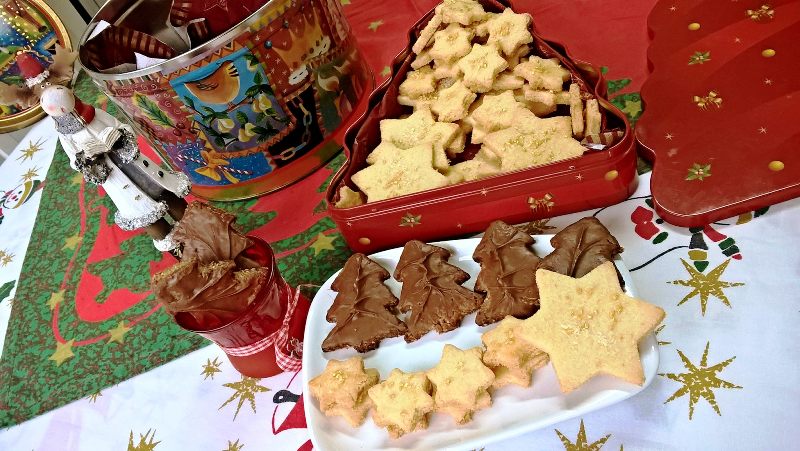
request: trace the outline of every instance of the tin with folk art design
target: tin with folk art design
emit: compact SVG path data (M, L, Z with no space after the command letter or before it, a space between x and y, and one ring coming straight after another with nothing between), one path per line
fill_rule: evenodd
M123 42L144 54L149 49L167 45L157 39L175 31L167 28L138 33L128 30L150 26L136 23L144 12L137 10L147 5L150 16L160 14L151 8L169 8L170 2L137 2L130 0L111 0L97 14L81 41L81 61L94 81L122 109L137 129L169 164L190 177L194 194L213 200L233 200L252 197L278 189L303 177L318 168L340 151L346 126L366 107L366 94L372 87L373 79L357 48L337 0L271 0L242 22L220 35L180 55L165 49L163 62L141 69L115 74L103 73L101 51L88 37L101 19L114 24L118 29L103 32L111 42Z
M340 186L355 187L349 179L353 174L366 166L366 156L380 143L379 123L382 119L398 117L410 111L396 102L398 89L414 58L410 47L433 14L433 9L410 30L408 47L393 61L391 78L375 90L370 97L367 111L348 130L345 137L346 164L336 173L327 193L328 211L353 251L365 253L402 245L410 239L429 241L482 232L494 220L501 219L510 223L518 223L611 205L628 197L636 188L636 150L632 131L625 115L606 100L606 84L599 70L593 65L573 59L562 45L542 39L531 25L534 42L530 46L538 54L559 59L572 74L574 81L581 82L598 100L605 117L605 130L618 129L624 131L622 138L612 145L598 151L588 151L581 157L412 194L343 209L334 207ZM481 1L486 11L501 12L508 4L491 1Z

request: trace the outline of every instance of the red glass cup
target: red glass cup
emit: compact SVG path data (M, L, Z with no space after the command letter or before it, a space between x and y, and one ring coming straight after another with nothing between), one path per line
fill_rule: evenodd
M203 328L191 315L184 313L177 313L174 318L177 324L214 342L225 352L233 366L244 376L262 378L272 376L285 371L287 358L297 365L302 355L302 344L304 327L310 304L308 300L300 291L289 286L279 273L271 246L262 240L254 237L248 237L253 243L243 254L268 270L268 276L258 296L246 309L233 319L220 326L212 328ZM283 353L283 360L277 355Z

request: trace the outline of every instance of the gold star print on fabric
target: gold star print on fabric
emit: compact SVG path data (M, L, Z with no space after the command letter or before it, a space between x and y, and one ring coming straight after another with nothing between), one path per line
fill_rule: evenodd
M33 169L29 169L24 175L23 173L21 180L24 181L31 181L35 178L39 176L37 172L41 169L40 168L34 167Z
M63 289L56 292L53 292L47 302L48 307L49 306L50 310L54 310L56 306L60 304L64 300L65 292Z
M79 172L76 173L76 174L69 178L70 182L71 183L75 185L80 185L83 181L83 174Z
M242 376L242 380L238 382L223 384L224 387L232 388L235 392L217 409L220 410L228 404L238 398L238 402L235 413L233 420L235 420L239 412L245 401L248 401L253 412L256 413L255 394L259 392L266 392L270 389L257 384L260 378L254 378Z
M154 442L155 430L151 430L147 429L149 430L143 435L139 433L139 439L138 443L134 444L133 433L132 429L130 433L127 451L150 451L154 450L156 446L160 443L160 441Z
M332 243L336 240L336 236L330 236L323 234L325 233L320 232L317 236L315 241L310 246L314 251L315 256L319 254L322 250L333 250L335 249Z
M630 117L636 117L640 114L642 110L641 105L641 101L637 100L632 101L630 100L626 100L622 111L626 113Z
M111 329L108 331L109 335L109 343L116 342L122 344L124 341L124 335L132 328L125 325L124 321L120 321L116 327Z
M377 30L380 26L384 24L384 21L382 20L378 20L370 23L368 27L372 32L377 31Z
M406 215L402 217L399 226L402 227L410 227L412 228L418 225L422 225L421 224L422 215L414 215L410 213L406 213Z
M65 239L65 243L62 248L62 250L75 250L77 246L82 240L82 236L78 233L77 233Z
M48 359L54 361L58 367L65 361L73 357L74 355L72 348L75 341L76 340L72 339L64 343L57 342L55 351Z
M655 329L654 334L655 334L658 341L657 342L658 345L668 345L672 343L673 342L667 341L662 341L658 336L659 333L665 328L666 324L662 324L662 325Z
M228 441L228 445L226 449L222 451L240 451L243 449L244 445L239 443L239 439L238 439L234 442Z
M15 255L9 251L7 250L0 250L0 266L6 266L12 262Z
M729 300L722 289L746 285L741 282L730 282L719 280L729 263L730 258L712 270L708 274L704 274L696 270L692 265L681 259L684 267L690 275L690 279L684 280L675 280L667 283L693 288L677 305L681 305L698 295L700 299L701 315L705 315L709 297L713 296L717 298L725 305L730 308L731 306Z
M216 356L213 361L211 359L207 359L207 363L202 366L203 369L201 373L204 377L204 381L210 377L213 381L215 373L221 372L220 367L221 363Z
M596 441L589 443L587 438L583 420L581 420L578 435L574 443L558 430L556 429L555 431L564 446L566 451L598 451L604 445L611 435L609 434Z
M35 154L43 148L44 139L41 138L34 143L33 141L29 141L28 147L22 150L21 155L17 157L17 161L25 162L26 160L30 159L32 160Z
M688 373L658 373L660 375L684 385L665 401L666 404L689 393L689 420L692 419L695 405L702 396L709 403L717 414L721 416L720 410L716 401L714 389L741 389L742 387L721 379L716 376L734 360L735 356L713 366L707 366L707 360L710 342L707 342L699 366L694 365L680 350L677 351Z
M391 73L391 70L389 66L384 66L380 74L384 77L388 77Z
M97 399L100 397L102 397L102 394L99 390L98 392L90 394L87 398L91 403L96 403Z

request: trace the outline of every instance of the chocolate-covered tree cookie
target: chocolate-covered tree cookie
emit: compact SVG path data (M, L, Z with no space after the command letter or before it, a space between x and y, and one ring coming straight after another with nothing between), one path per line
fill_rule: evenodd
M447 263L451 253L443 248L427 244L417 240L413 240L406 243L393 277L403 283L399 305L400 311L412 313L406 321L408 329L404 336L407 342L415 341L433 329L441 333L455 329L459 326L463 317L479 308L482 296L460 285L470 278L467 273L455 266Z
M615 238L600 221L593 217L585 217L565 228L551 239L551 244L554 248L554 251L542 259L539 268L548 270L576 278L581 277L606 261L610 261L623 250Z
M377 348L382 339L403 335L407 330L406 325L395 316L395 310L398 300L383 282L390 277L388 271L362 254L358 253L351 256L345 264L343 269L330 288L338 293L326 315L326 320L336 324L322 343L322 350L327 352L346 347L353 347L359 352L366 352Z
M481 264L481 270L477 277L475 291L486 294L486 298L481 306L476 318L476 324L481 325L492 324L508 316L524 319L529 317L538 310L538 291L535 280L535 273L540 260L528 246L535 241L531 236L501 221L494 221L487 229L473 254L473 259Z

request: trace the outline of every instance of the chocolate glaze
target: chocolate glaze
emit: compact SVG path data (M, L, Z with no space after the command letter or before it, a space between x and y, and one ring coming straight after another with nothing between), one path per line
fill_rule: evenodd
M595 268L606 261L613 260L614 256L624 251L612 234L604 227L600 221L593 217L586 217L570 225L554 236L550 241L555 250L541 260L539 267L573 277L579 278L588 273Z
M403 283L399 307L402 312L412 312L406 322L408 329L404 337L407 342L416 341L432 329L442 333L458 328L464 316L478 309L483 297L460 285L469 279L469 275L457 267L447 263L451 253L443 248L427 244L417 240L413 240L406 243L393 277Z
M390 277L388 271L362 254L356 253L348 259L339 275L333 282L331 288L338 293L326 315L326 321L337 323L322 343L322 350L327 352L346 347L353 347L359 352L366 352L378 347L382 339L403 335L406 331L406 325L395 316L398 300L383 282Z
M473 259L481 264L481 270L477 277L475 287L476 291L487 295L476 317L476 324L487 325L501 320L509 315L522 319L528 318L538 310L539 304L535 275L540 260L529 247L534 241L531 236L501 221L494 221L487 229L473 254Z
M239 315L255 298L261 290L269 275L267 268L259 268L237 271L235 263L230 260L204 264L193 258L181 262L155 275L152 281L152 286L157 300L163 304L167 312L173 315L180 313L191 315L191 320L208 329L227 323Z
M235 216L205 203L195 201L189 204L182 219L176 223L172 233L174 241L183 244L182 259L196 259L204 264L215 261L234 260L240 269L259 267L257 263L239 254L251 245L250 240L235 227Z

